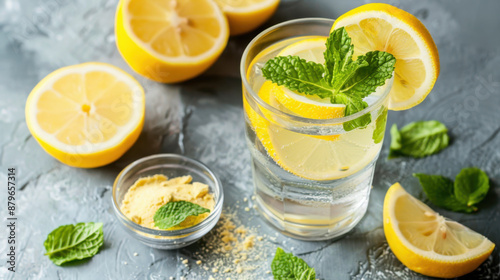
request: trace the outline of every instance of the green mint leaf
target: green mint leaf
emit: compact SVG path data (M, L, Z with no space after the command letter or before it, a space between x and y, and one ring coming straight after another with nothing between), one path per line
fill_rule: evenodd
M422 186L424 191L431 202L437 206L446 209L453 211L458 211L470 213L476 210L475 208L469 207L465 204L461 203L455 196L454 191L454 186L453 181L445 177L437 175L430 175L418 173L412 175L417 178Z
M360 98L354 96L350 96L342 93L338 93L338 94L334 96L333 103L340 104L346 104L345 113L345 117L356 113L368 107L368 104ZM371 114L367 113L353 120L349 121L343 123L343 127L345 131L350 131L356 128L360 127L362 128L367 126L371 121Z
M274 83L285 86L289 89L301 93L310 95L315 94L323 98L330 97L332 94L332 89L323 78L324 65L302 59L297 56L278 56L267 61L262 69L263 76Z
M353 95L363 98L376 91L377 87L385 85L386 80L392 77L396 60L392 54L380 51L372 51L358 57L355 63L358 67L354 68L355 74L351 75L342 85L341 92L347 93Z
M386 126L387 117L388 109L384 107L380 107L379 114L375 122L375 128L373 132L372 139L373 139L375 144L379 143L383 140Z
M401 156L400 149L401 151L402 146L401 139L401 135L398 129L397 124L393 124L390 131L391 137L391 141L388 159L396 158L400 156Z
M455 179L454 189L454 193L456 197L461 203L466 205L470 207L484 199L489 189L489 179L486 173L480 169L472 167L474 168L466 168L462 169Z
M295 256L291 253L287 253L282 249L278 247L274 258L271 265L272 272L275 280L315 280L316 274L314 268L309 267L305 261Z
M324 52L325 64L325 78L329 85L333 85L334 79L337 74L346 70L346 69L352 62L352 56L354 51L354 47L351 43L351 39L348 34L344 27L337 29L330 33L329 37L326 42L326 51Z
M401 155L410 156L415 158L419 158L431 155L439 152L448 146L449 142L448 130L444 124L434 120L432 121L423 121L413 122L405 126L396 134L397 127L393 126L391 129L391 136L393 137L391 144L389 158L392 158Z
M153 218L154 220L155 226L161 229L167 229L179 224L185 220L189 216L196 216L204 213L208 213L211 211L208 209L200 206L200 205L186 201L173 201L167 203L159 208L156 212Z
M61 265L68 262L92 257L97 253L104 242L103 227L103 223L96 223L91 222L87 223L79 223L75 225L64 225L57 228L50 233L44 243L46 254L52 262L57 265Z
M393 124L390 131L391 135L391 143L390 148L394 150L400 150L402 146L401 141L401 135L397 127L397 124Z

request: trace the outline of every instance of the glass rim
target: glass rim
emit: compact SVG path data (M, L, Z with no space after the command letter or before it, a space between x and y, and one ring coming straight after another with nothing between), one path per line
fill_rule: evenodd
M314 17L309 17L307 18L302 18L285 21L272 26L264 30L252 39L243 52L240 64L240 74L243 85L246 90L245 94L249 94L252 98L256 102L265 109L278 116L283 117L295 122L302 123L324 125L336 125L356 119L378 107L385 102L385 99L391 90L394 77L394 71L391 78L386 80L385 84L381 87L387 86L391 82L391 86L384 90L383 94L381 94L377 101L370 105L366 108L354 114L347 116L337 118L325 119L314 119L303 117L297 115L284 112L263 101L256 92L252 88L247 78L246 60L251 48L263 37L281 27L293 24L298 24L308 22L326 23L327 21L333 25L335 20L326 18Z
M178 238L170 240L172 241L179 240L189 236L193 233L197 232L211 225L215 219L218 220L223 207L224 195L221 182L214 172L208 168L205 164L199 161L182 155L174 154L156 154L141 158L127 165L117 176L113 184L112 191L112 205L115 213L125 225L139 232L155 236L176 237ZM181 229L171 230L164 230L154 229L142 226L134 222L126 216L120 209L116 195L117 188L121 186L123 177L131 171L135 167L151 160L157 159L160 158L174 158L184 160L196 166L200 171L207 172L213 179L214 187L218 192L218 196L213 211L201 222L193 226ZM156 240L155 238L145 236L146 238Z

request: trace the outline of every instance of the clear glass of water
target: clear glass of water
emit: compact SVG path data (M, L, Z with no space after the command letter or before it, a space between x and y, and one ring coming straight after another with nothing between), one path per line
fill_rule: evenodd
M286 109L274 96L276 87L263 77L261 70L266 61L278 55L284 48L304 39L329 36L333 20L316 18L307 18L289 21L276 25L262 32L249 43L243 55L240 68L243 85L243 102L245 114L246 138L252 156L253 179L259 212L268 222L283 233L298 239L311 240L324 240L339 237L347 233L359 222L366 212L376 162L382 145L387 116L388 94L392 85L392 78L364 100L370 105L366 109L350 116L330 119L312 119L299 116ZM344 124L369 113L372 121L365 127L345 131Z

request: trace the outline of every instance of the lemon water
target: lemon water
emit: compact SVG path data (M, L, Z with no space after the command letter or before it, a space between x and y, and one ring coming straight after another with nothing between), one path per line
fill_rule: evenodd
M310 37L297 37L281 41L268 47L256 55L249 67L247 77L253 93L243 90L247 140L251 152L255 189L259 211L273 225L284 233L300 239L318 240L335 238L344 234L353 228L363 216L366 211L376 161L383 141L375 141L374 130L385 129L385 118L391 81L363 100L369 104L370 124L363 128L345 131L341 122L330 121L326 123L312 121L306 122L301 119L297 120L290 111L277 101L272 89L268 89L268 85L260 70L267 60L274 57L287 46Z

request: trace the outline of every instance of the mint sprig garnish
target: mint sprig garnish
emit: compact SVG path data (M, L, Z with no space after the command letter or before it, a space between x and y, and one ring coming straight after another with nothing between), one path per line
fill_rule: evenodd
M154 222L156 227L163 229L168 229L179 224L185 220L189 216L196 216L205 213L209 213L210 210L201 206L197 204L186 201L171 201L162 206L158 209L153 217Z
M316 276L315 269L310 267L305 261L295 256L291 253L286 253L283 249L278 247L271 265L273 276L275 280L289 280L293 279L300 280L315 280Z
M486 173L480 169L472 167L474 168L464 168L456 177L454 183L452 180L440 175L430 175L418 173L412 175L417 178L422 186L424 191L431 202L440 207L453 211L470 213L478 210L475 204L476 204L483 200L489 189L489 179Z
M305 60L297 56L279 56L268 60L262 69L263 76L272 82L303 94L312 95L317 95L323 98L329 98L331 103L347 105L344 113L347 117L364 109L369 105L362 99L375 91L377 87L384 85L386 80L392 77L396 60L390 53L379 51L372 51L360 56L355 60L353 59L354 47L346 30L342 27L332 32L326 42L326 49L324 53L325 65ZM343 124L344 130L349 131L359 127L364 127L371 122L371 114L366 114L356 119Z
M391 142L389 155L389 159L402 156L410 156L416 158L420 158L434 154L439 152L449 145L449 141L448 130L445 125L438 121L433 120L429 121L421 121L413 122L405 126L399 131L395 123L391 128Z

